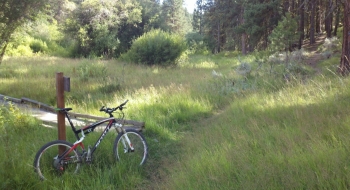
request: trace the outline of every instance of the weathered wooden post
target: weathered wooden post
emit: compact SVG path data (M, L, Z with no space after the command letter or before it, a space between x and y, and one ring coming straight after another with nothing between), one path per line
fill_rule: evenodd
M56 72L56 87L57 107L60 108L65 108L64 95L64 91L70 91L70 82L69 78L65 77L64 77L62 72L58 72L57 74ZM61 140L66 140L66 135L65 118L65 114L60 112L57 112L57 116L58 132L58 139ZM59 153L61 154L65 151L64 147L60 147L59 149Z

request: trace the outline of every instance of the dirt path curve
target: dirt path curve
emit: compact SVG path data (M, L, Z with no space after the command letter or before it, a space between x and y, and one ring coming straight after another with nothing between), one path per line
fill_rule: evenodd
M317 73L319 73L321 72L321 68L317 66L319 62L324 59L324 58L319 49L319 45L320 46L325 43L326 35L324 34L316 36L316 38L315 43L310 45L310 44L309 40L304 40L302 47L305 51L309 52L309 53L305 61L305 63L315 69Z

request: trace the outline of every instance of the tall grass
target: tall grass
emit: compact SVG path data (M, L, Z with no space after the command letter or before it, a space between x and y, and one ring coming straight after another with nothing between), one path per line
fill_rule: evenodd
M350 120L348 118L349 97L350 91L347 87L350 83L349 79L340 79L336 76L329 78L318 76L307 85L290 85L271 93L261 89L256 92L247 94L244 98L237 99L233 102L221 113L205 121L203 125L195 123L205 127L199 127L182 140L181 144L185 147L181 155L177 158L177 162L168 168L171 172L167 175L167 179L161 181L158 185L159 189L346 189L350 188L349 151Z
M39 122L23 114L23 110L1 107L0 121L2 133L0 137L1 142L8 142L0 151L8 153L0 155L1 188L8 189L118 189L308 189L349 189L349 155L348 151L350 125L347 113L350 91L346 88L350 82L348 78L341 78L331 72L333 63L321 63L328 68L318 75L310 75L305 79L295 78L286 83L280 74L270 74L268 63L262 66L256 63L253 56L240 57L240 61L229 54L213 56L191 56L175 68L150 67L128 64L116 61L78 60L54 58L7 58L0 67L0 93L18 98L25 96L55 106L55 73L60 71L71 78L71 92L65 92L66 106L73 107L73 111L100 115L98 109L103 105L114 106L126 99L130 100L125 111L129 119L145 121L146 127L144 133L149 145L149 159L146 165L137 169L131 169L114 161L112 157L112 144L116 134L108 134L95 154L95 162L80 169L80 175L64 176L56 181L40 182L34 174L32 164L36 151L45 143L57 138L56 129L42 127ZM247 62L253 67L250 75L243 77L235 72L241 60ZM100 134L92 133L86 138L85 145L93 144ZM212 77L212 70L222 74L222 77ZM74 136L67 132L69 141L74 141ZM26 118L17 123L17 118Z
M19 109L12 113L5 107L0 107L8 114L0 119L6 123L15 123L10 126L4 125L3 130L15 129L19 128L24 129L10 132L11 139L6 136L0 136L1 141L8 141L9 145L6 150L17 150L7 154L0 160L8 160L15 156L12 166L5 163L0 170L13 175L3 175L1 187L7 189L27 188L62 189L62 183L66 189L76 188L109 189L121 188L126 189L141 188L156 171L164 156L174 154L176 150L174 146L182 136L183 131L189 130L187 123L209 115L213 108L210 102L215 100L196 93L196 89L200 89L201 80L195 80L198 75L206 75L210 77L210 71L203 69L194 69L178 68L170 69L154 67L148 67L137 65L128 65L115 61L81 60L39 57L41 58L6 58L1 67L0 93L17 98L27 97L50 105L55 106L55 72L62 72L71 78L71 92L65 92L66 107L71 107L77 112L101 115L98 111L102 105L115 106L126 99L130 100L125 111L128 119L132 119L146 122L146 129L144 133L148 141L150 153L147 165L136 170L115 162L112 156L112 147L116 135L112 133L105 138L95 155L93 165L81 168L80 176L65 176L54 181L40 182L35 175L32 164L35 155L41 146L50 141L57 139L57 133L56 129L42 127L38 121L31 123L16 124L17 119L16 115L22 115L23 110ZM93 133L83 142L87 145L93 145L100 134ZM67 128L68 141L73 142L76 141ZM21 170L16 166L14 162L20 162ZM15 115L7 120L2 120L10 115ZM194 71L199 72L193 75Z

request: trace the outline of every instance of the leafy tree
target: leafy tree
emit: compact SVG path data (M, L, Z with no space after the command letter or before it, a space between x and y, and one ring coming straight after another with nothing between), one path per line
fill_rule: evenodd
M141 22L141 7L137 4L135 4L130 1L122 2L111 0L86 0L79 5L73 12L70 18L66 20L65 27L65 31L73 37L78 43L78 49L77 54L87 57L92 55L97 56L104 55L110 57L115 55L115 51L118 47L120 42L118 38L118 34L121 26L124 24L133 24Z
M79 0L76 4L74 1L66 0L48 0L49 4L49 8L48 15L52 17L52 21L53 20L57 21L58 24L62 24L71 11L72 11L76 8L77 4L81 4Z
M25 22L34 20L39 12L44 9L47 2L46 0L2 0L0 3L0 64L2 60L8 44L11 38L11 36L15 31L19 27Z
M145 33L153 29L154 28L159 28L160 26L160 5L158 1L150 0L138 0L138 3L140 3L140 7L142 7L141 12L142 17L140 22L132 22L134 23L127 22L123 23L120 27L118 34L118 39L120 40L120 44L116 50L116 54L118 55L126 52L131 46L133 41Z

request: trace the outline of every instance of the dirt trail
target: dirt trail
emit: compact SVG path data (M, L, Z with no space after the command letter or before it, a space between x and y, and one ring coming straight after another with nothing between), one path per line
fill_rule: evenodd
M321 53L318 48L320 46L325 42L326 36L327 35L323 34L316 36L316 38L315 43L310 45L310 41L308 40L304 40L302 47L305 51L309 52L309 54L306 59L305 62L305 63L313 68L318 72L321 72L321 70L318 66L318 63L325 58L323 56Z

